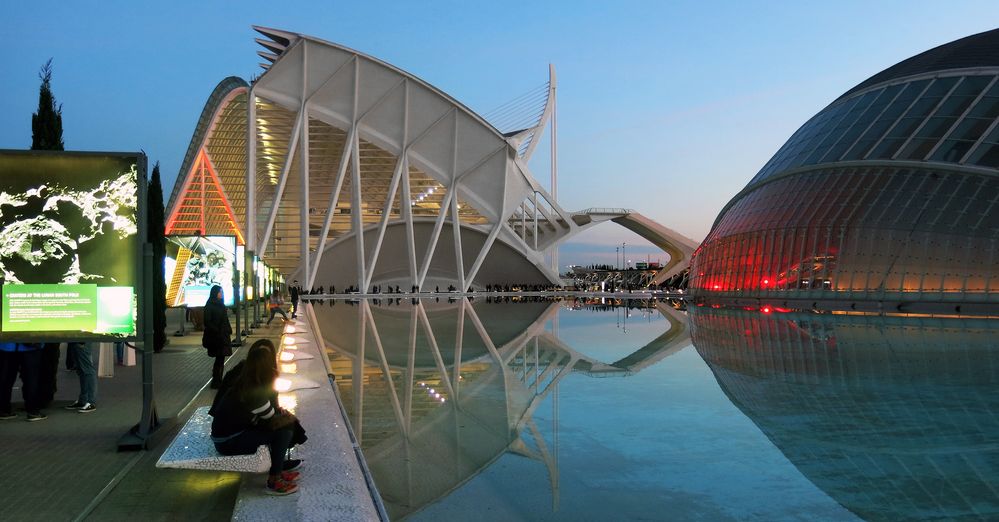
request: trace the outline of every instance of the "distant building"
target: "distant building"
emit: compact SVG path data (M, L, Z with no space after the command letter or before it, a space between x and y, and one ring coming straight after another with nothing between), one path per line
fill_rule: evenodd
M690 293L702 297L773 297L888 301L971 302L999 301L999 101L999 29L956 40L900 62L852 88L804 124L744 188L724 208L691 262Z

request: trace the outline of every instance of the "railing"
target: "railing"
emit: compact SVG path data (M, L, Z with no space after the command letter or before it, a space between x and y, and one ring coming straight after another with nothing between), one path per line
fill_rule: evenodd
M626 215L636 212L632 209L622 208L613 208L591 207L578 212L578 214L603 215Z

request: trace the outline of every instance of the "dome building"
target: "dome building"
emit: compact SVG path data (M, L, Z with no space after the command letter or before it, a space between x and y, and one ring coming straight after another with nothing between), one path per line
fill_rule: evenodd
M754 178L724 207L692 259L689 289L697 297L752 298L938 303L946 302L979 303L999 301L998 242L999 232L999 29L970 36L935 48L891 66L846 92L799 128Z

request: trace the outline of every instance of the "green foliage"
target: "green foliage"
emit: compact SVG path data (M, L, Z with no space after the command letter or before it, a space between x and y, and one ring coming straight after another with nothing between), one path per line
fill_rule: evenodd
M42 81L39 92L39 103L38 110L32 116L32 150L65 150L62 138L62 131L61 104L57 108L54 96L51 91L52 59L50 58L40 71L39 77Z
M154 352L160 352L166 344L166 287L163 261L166 255L165 222L165 214L161 181L158 161L153 169L148 189L147 200L148 241L152 244L154 265L153 286L153 298L154 306L153 317L154 339Z

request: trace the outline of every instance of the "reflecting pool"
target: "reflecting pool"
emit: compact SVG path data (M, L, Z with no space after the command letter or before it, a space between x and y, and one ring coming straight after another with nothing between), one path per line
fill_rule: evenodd
M888 317L702 308L685 311L680 303L631 301L615 306L599 302L534 300L490 302L480 299L341 301L314 306L344 404L382 498L393 520L824 520L995 519L999 514L999 397L999 323L982 319Z

